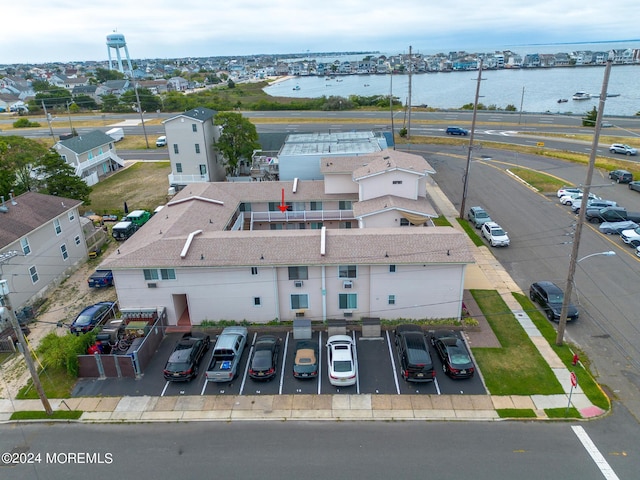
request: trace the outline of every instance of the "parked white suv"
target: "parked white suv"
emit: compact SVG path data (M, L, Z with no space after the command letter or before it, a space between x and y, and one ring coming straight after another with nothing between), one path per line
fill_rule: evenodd
M495 222L486 222L482 225L481 230L482 236L486 238L489 242L492 247L501 246L509 246L510 240L506 232Z

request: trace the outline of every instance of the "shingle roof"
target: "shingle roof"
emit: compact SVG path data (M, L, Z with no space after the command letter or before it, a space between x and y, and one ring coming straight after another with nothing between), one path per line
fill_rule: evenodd
M378 264L407 263L468 263L473 261L464 235L448 227L327 230L327 255L320 255L320 230L279 230L229 231L223 229L234 220L240 202L280 202L283 187L286 201L357 200L357 195L329 195L324 193L324 181L299 181L296 193L292 193L293 182L224 182L191 184L184 189L129 240L119 246L118 250L103 262L104 268L167 268L247 265L256 266L264 265L337 264L346 262ZM190 234L197 231L184 259L180 255ZM402 198L393 200L402 203Z
M436 172L422 156L391 150L376 154L364 156L368 161L366 165L354 170L353 175L354 180L389 171L398 169L406 171L414 172L421 175L432 174Z
M172 118L175 118L180 116L184 116L203 122L208 120L214 117L217 113L217 111L208 108L202 107L198 107L191 110L185 112ZM167 121L171 120L170 117Z
M15 198L15 206L10 200L5 199L5 206L9 211L5 213L0 213L0 249L5 247L64 213L80 205L82 201L32 192L27 192Z
M113 142L113 138L98 130L96 130L64 140L61 140L59 143L69 149L78 154L81 154L103 145L108 144Z
M431 204L426 198L422 197L417 200L409 199L391 195L384 196L357 202L353 204L353 213L356 218L360 218L372 214L390 210L398 210L431 217L437 217L438 215Z

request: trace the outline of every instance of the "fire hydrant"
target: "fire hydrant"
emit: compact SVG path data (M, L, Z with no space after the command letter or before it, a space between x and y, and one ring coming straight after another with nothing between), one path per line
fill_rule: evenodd
M574 354L573 356L572 365L575 366L577 365L579 361L579 357L578 354Z

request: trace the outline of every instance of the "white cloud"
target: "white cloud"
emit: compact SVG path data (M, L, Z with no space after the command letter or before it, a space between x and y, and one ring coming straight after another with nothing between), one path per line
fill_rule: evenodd
M510 0L459 0L454 4L412 0L395 3L385 0L325 0L321 2L282 0L237 0L233 2L202 2L198 0L99 0L85 4L64 0L28 0L28 8L16 1L2 8L3 26L0 30L0 63L103 59L107 58L106 35L115 29L125 35L131 58L224 55L241 55L255 53L286 53L310 51L341 51L352 50L407 51L409 44L418 51L470 49L474 47L502 46L529 43L580 42L631 39L637 37L637 20L640 16L640 3L635 0L609 0L605 12L617 12L613 15L603 14L602 5L589 5L579 0L514 2Z

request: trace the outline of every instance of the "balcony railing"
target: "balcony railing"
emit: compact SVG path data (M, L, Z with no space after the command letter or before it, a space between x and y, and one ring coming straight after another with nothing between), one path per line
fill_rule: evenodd
M92 167L100 164L105 162L103 161L110 159L117 163L121 166L124 166L124 160L117 156L116 151L107 151L107 152L97 155L86 161L79 163L76 167L76 175L82 178L82 174Z
M261 212L251 212L251 222L279 222L316 222L342 220L354 220L353 210L318 210L316 211L309 211Z
M193 175L173 174L169 174L168 178L170 185L184 185L192 183L201 183L210 181L208 175Z

